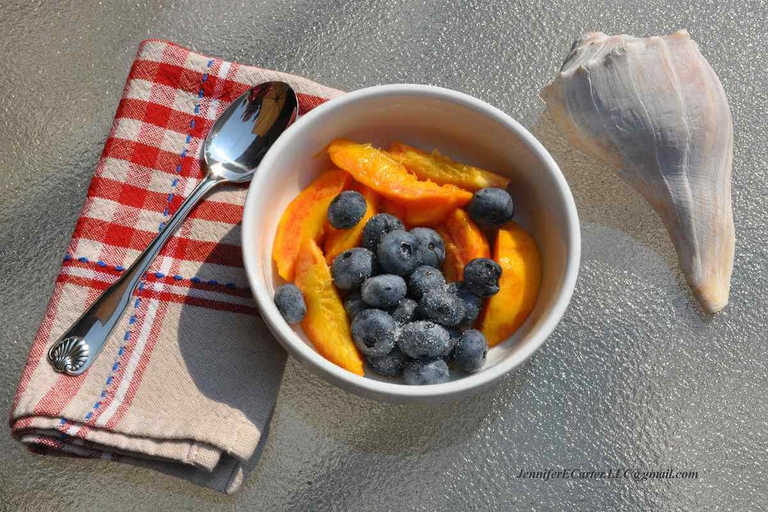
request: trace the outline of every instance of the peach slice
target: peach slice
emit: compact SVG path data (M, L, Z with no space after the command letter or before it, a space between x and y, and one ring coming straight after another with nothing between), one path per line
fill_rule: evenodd
M295 283L303 293L307 307L307 313L301 324L304 331L320 354L333 363L357 375L364 375L363 360L351 337L349 321L341 299L334 285L329 267L321 250L313 238L307 238L302 243L295 267L296 279Z
M380 212L390 214L396 217L402 221L406 229L410 229L411 227L415 227L413 224L407 221L407 208L401 203L396 202L383 196L380 201L379 208Z
M450 213L457 209L453 204L437 205L429 208L396 201L391 199L383 198L381 208L384 212L389 213L399 218L407 228L419 226L430 226L434 227L443 222Z
M328 147L328 152L333 163L353 176L357 180L388 199L401 204L406 208L406 216L421 224L429 224L439 222L454 208L463 206L471 200L472 193L452 185L439 185L430 181L419 181L416 175L408 171L405 166L394 160L385 152L375 148L369 144L361 144L345 139L335 139Z
M437 230L442 237L446 245L446 260L444 264L444 271L446 278L449 282L463 280L464 266L474 258L490 258L490 248L486 237L478 226L472 221L467 213L461 209L456 209L448 216L443 224Z
M361 193L365 199L367 207L366 213L358 224L348 229L336 229L329 225L326 226L327 232L324 247L325 258L329 265L333 262L334 258L339 254L354 247L360 246L364 227L368 220L376 214L379 201L378 195L373 191L364 185L354 181L350 189Z
M473 192L488 187L507 188L510 179L486 170L454 161L435 150L430 154L402 143L396 142L391 146L389 153L392 158L402 164L422 179L429 180L441 185L454 185Z
M434 227L443 240L445 245L445 259L443 263L443 273L447 282L461 281L463 277L463 267L459 259L460 252L444 225L443 224ZM461 267L461 273L459 270Z
M538 297L542 274L540 254L536 243L532 236L514 222L510 222L499 228L494 248L494 259L502 268L503 272L499 282L500 292L487 300L481 319L481 330L485 335L491 347L513 335L527 318L534 307Z
M295 263L298 256L302 242L307 239L319 239L323 234L323 228L327 215L327 210L331 200L346 187L350 180L349 174L340 170L332 170L322 174L296 197L285 210L280 220L274 242L273 255L280 276L287 281L293 281Z

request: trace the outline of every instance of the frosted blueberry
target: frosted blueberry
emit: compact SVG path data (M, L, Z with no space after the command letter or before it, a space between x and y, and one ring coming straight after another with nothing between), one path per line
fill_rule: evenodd
M353 320L351 326L351 332L355 344L364 355L371 356L380 356L390 353L395 346L396 340L397 325L393 318L386 312L378 309L367 309L358 313Z
M364 196L356 191L344 191L335 197L330 203L327 214L330 225L337 229L348 229L353 227L361 221L365 214L367 209L367 205Z
M456 295L449 293L442 288L426 292L419 301L417 312L420 317L428 319L446 326L456 326L463 322L466 315L466 310L464 302L461 298Z
M401 375L404 366L409 359L402 353L399 348L395 347L390 353L379 356L367 356L367 360L374 372L380 375L391 377L395 377Z
M392 215L384 213L380 213L370 218L363 229L362 242L363 246L371 251L376 252L381 241L384 236L389 233L396 230L404 230L404 226L400 220Z
M475 258L468 263L464 269L464 285L467 290L479 297L486 298L495 295L499 290L499 279L502 274L502 269L499 264L492 260L487 258Z
M396 230L385 235L382 239L377 250L377 255L380 266L384 271L389 273L403 276L411 273L420 265L422 260L418 240L414 235L402 230Z
M469 291L463 283L459 283L456 287L456 290L455 294L464 302L466 314L460 325L470 325L475 322L481 311L483 304L483 299Z
M445 260L445 247L444 242L439 234L434 229L423 227L417 227L410 230L410 233L416 237L418 241L422 255L423 264L439 268Z
M377 273L377 265L375 255L370 251L366 249L358 247L344 251L334 259L331 268L334 283L340 290L350 290L361 286L366 279L373 276Z
M445 279L441 271L434 267L427 265L421 265L408 277L408 294L418 300L428 291L441 290L445 288Z
M478 330L471 329L464 332L456 344L454 351L452 355L453 360L459 368L468 373L473 373L479 371L485 363L488 350L487 338Z
M418 304L415 300L406 297L400 300L397 305L390 312L392 316L398 324L405 324L414 321L416 318L416 311Z
M452 349L456 339L451 339L447 330L441 326L431 321L426 321L420 320L403 325L400 329L398 339L398 345L405 354L413 358L433 358L448 355Z
M288 324L294 324L300 322L306 314L307 308L303 295L299 288L296 285L288 283L279 287L276 292L274 297L274 301L279 311Z
M401 299L405 297L407 288L404 280L402 277L390 274L384 274L367 279L363 284L361 290L362 299L369 305L376 308L387 308L396 306Z
M449 380L449 370L446 362L441 358L428 360L412 360L406 363L403 373L403 379L406 384L411 385L425 385L442 383Z
M514 205L511 197L507 191L497 188L484 188L475 193L472 199L466 209L471 218L477 223L492 226L500 226L512 219L514 215Z
M361 311L371 307L363 301L360 291L356 290L348 295L344 300L344 307L347 314L349 320L353 320L356 315Z

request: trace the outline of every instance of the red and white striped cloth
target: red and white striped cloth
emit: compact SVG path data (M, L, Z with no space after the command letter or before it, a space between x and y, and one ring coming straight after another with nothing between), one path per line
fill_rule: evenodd
M213 122L234 99L254 84L272 80L288 81L298 93L302 113L342 93L295 76L207 57L165 41L153 39L142 42L133 64L111 130L70 243L51 298L15 395L10 421L13 436L35 452L110 459L158 469L222 491L235 492L258 456L257 448L274 406L286 357L256 313L242 267L240 225L246 191L242 186L221 187L199 205L161 252L135 294L135 298L93 366L78 378L55 373L45 359L48 348L60 335L137 256L201 178L200 154L203 141Z

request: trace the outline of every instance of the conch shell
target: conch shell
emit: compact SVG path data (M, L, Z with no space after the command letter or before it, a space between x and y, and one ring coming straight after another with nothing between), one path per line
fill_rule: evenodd
M602 33L588 33L575 42L557 78L541 92L552 119L569 142L582 151L613 166L626 181L640 192L661 217L676 248L681 267L697 299L707 312L717 312L727 305L735 244L731 204L731 176L733 133L731 114L724 91L715 73L685 30L666 36L643 39L625 35L607 36Z

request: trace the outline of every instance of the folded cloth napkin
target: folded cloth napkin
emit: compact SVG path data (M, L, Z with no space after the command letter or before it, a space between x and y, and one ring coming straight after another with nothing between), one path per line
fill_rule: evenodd
M202 143L211 126L227 105L254 84L274 80L286 81L297 91L302 114L341 92L295 76L203 56L165 41L153 39L142 42L133 64L106 144L55 284L54 290L19 383L10 418L12 435L35 452L115 460L152 468L225 492L237 491L255 460L277 396L286 356L257 314L242 267L240 225L246 188L224 185L200 204L167 244L141 282L132 303L92 367L78 378L55 373L45 359L48 348L140 253L203 176L200 162Z

